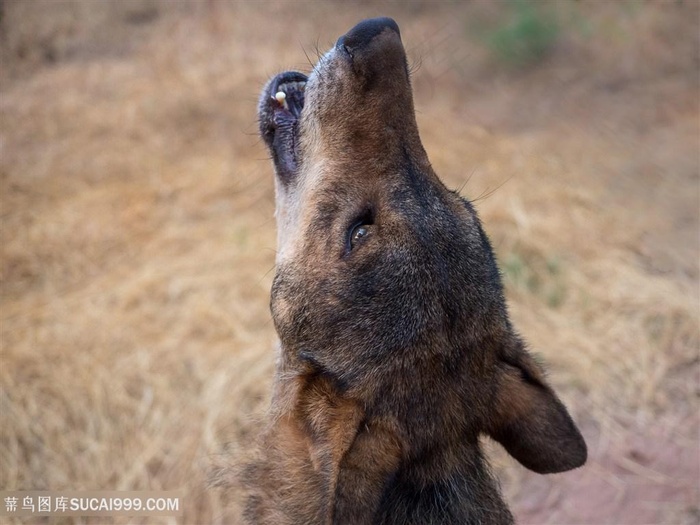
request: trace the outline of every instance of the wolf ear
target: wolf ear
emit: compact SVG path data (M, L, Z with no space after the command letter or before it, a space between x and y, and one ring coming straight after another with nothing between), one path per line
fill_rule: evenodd
M525 467L541 474L566 471L583 465L587 458L587 448L583 438L564 406L545 381L541 369L519 344L516 352L501 359L494 407L487 430L488 434L503 445L507 451Z

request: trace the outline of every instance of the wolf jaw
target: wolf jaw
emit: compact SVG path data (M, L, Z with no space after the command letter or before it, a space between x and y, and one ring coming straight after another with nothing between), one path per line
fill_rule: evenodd
M302 73L294 71L288 71L279 74L271 79L263 90L258 107L260 134L272 153L272 158L281 181L288 181L297 174L298 158L298 124L305 101L305 89L308 77Z

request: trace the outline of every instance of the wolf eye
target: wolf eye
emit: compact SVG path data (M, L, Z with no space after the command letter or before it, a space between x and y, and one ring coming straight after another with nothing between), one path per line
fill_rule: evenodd
M350 251L355 247L355 245L363 240L370 232L370 224L362 223L353 227L350 233L348 243Z

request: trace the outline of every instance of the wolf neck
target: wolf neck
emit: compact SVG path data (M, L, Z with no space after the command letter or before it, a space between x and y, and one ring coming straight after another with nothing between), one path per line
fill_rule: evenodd
M390 407L374 407L370 409L338 392L333 381L327 375L316 373L296 374L279 366L274 405L280 412L275 419L286 427L293 421L297 435L304 435L305 449L309 453L307 479L315 479L328 491L317 516L325 516L321 521L394 524L448 523L509 524L513 521L480 449L478 435L455 435L448 437L442 432L429 428L433 423L422 424L422 410L417 408L411 428L407 428L409 420L398 421L387 411ZM435 424L444 426L447 415L441 408L435 407ZM279 403L281 397L287 403Z
M416 470L409 465L401 468L384 492L375 522L384 524L453 523L508 525L513 523L513 518L502 498L499 488L478 448L474 448L458 459L458 463L440 477L431 481L422 480L421 476L425 474L423 466ZM449 455L453 456L458 451L450 451ZM444 458L448 461L456 458Z

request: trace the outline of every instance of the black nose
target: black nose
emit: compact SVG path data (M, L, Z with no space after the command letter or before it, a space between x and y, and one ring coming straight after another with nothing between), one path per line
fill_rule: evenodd
M400 36L400 31L398 25L393 19L386 17L368 19L359 23L344 35L340 37L336 43L336 48L340 48L344 46L350 50L355 50L369 43L373 38L381 33L386 29L390 29Z

